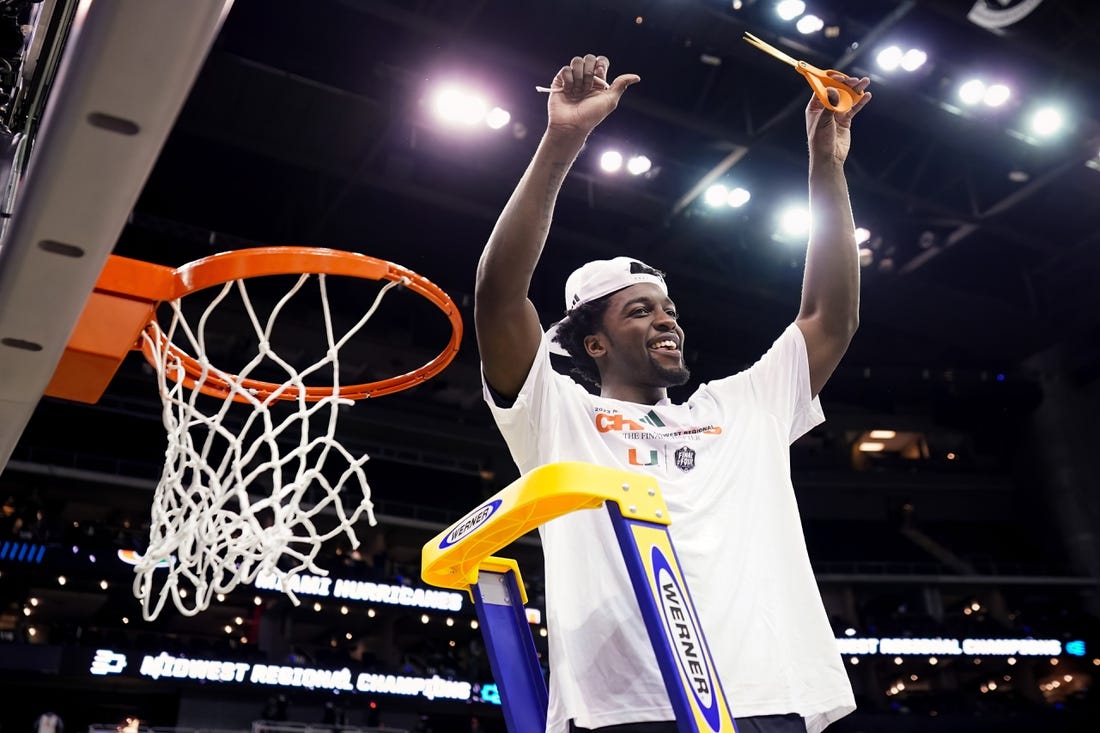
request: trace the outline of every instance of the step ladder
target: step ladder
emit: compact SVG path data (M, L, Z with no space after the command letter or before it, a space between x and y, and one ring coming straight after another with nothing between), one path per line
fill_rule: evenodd
M548 704L547 689L524 608L528 599L516 561L494 554L529 531L569 512L605 506L620 546L650 641L653 647L680 733L737 733L732 717L668 531L669 513L654 477L580 462L547 464L518 479L428 542L422 549L422 579L430 585L469 592L473 600L510 733L541 733L545 730Z

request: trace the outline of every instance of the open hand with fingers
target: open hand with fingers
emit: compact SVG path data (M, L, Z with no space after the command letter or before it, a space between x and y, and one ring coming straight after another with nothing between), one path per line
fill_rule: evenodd
M845 161L850 148L850 129L852 119L865 107L872 97L871 93L866 91L871 81L868 77L857 78L838 73L831 73L830 77L836 81L844 84L859 93L858 99L850 108L843 112L829 110L816 95L812 96L806 110L807 133L812 157L819 159L830 157L841 163ZM832 88L826 88L830 104L835 104L840 98L839 92Z
M569 64L560 69L549 88L539 89L550 92L548 102L548 126L550 130L587 135L614 110L627 87L639 81L640 77L635 74L624 74L608 82L609 59L605 56L589 55L574 57Z

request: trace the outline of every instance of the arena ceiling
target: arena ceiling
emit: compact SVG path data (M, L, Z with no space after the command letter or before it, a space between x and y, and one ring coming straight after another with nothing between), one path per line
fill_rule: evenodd
M803 246L773 237L779 205L805 197L805 148L802 112L809 90L792 70L740 41L747 29L811 64L872 76L875 101L857 121L849 173L856 222L870 231L873 262L864 269L862 328L848 365L1014 369L1035 352L1071 342L1084 363L1098 356L1082 346L1100 325L1096 292L1100 134L1095 57L1100 10L1091 2L1045 2L1012 26L990 30L967 18L970 2L809 2L835 36L801 34L775 14L774 2L687 1L472 3L327 0L309 3L237 0L167 144L117 251L173 264L245 240L266 244L299 243L349 249L392 259L435 279L459 301L469 302L477 255L543 129L545 98L534 91L574 54L603 53L612 58L612 73L635 72L644 78L592 137L568 181L532 295L547 322L559 316L563 276L586 259L623 253L641 257L667 271L699 363L711 352L750 361L797 309ZM431 115L431 96L440 84L458 81L480 90L489 103L510 110L511 122L499 130L447 128ZM999 109L961 104L956 87L973 75L1009 84L1013 96ZM610 147L645 153L654 163L647 176L605 175L597 168L598 153ZM929 60L915 72L884 72L874 58L890 44L925 49ZM1067 130L1049 139L1035 139L1025 121L1041 102L1065 107ZM712 210L703 203L701 181L746 187L753 197L742 209Z
M481 475L503 449L480 402L471 306L476 262L488 234L535 147L545 122L545 97L534 90L575 54L597 52L611 57L611 75L633 71L643 78L591 138L564 187L548 244L530 293L546 324L562 315L561 287L569 270L589 259L628 253L664 270L683 316L690 364L699 380L716 377L751 363L797 312L805 244L775 236L778 210L786 201L805 201L806 156L802 112L810 91L792 70L740 40L746 30L814 65L872 77L873 102L856 121L848 173L857 225L869 229L860 330L826 397L868 412L903 414L925 399L936 399L999 419L1005 407L1033 407L1035 390L991 392L1034 379L1032 356L1056 350L1076 377L1091 381L1100 365L1100 210L1100 115L1095 48L1100 26L1100 6L1090 2L978 2L921 1L807 2L806 12L821 16L825 29L807 35L777 16L772 0L706 0L471 2L372 0L236 0L122 233L114 252L173 266L224 250L257 245L305 244L357 251L399 262L439 283L461 307L468 331L456 363L432 384L369 406L366 446L379 453ZM439 347L429 317L389 312L379 322L370 351L353 354L361 374L413 367ZM431 113L438 85L458 82L480 90L487 102L511 112L501 129L447 127ZM135 354L101 405L109 411L158 417L152 377ZM974 75L1010 86L1010 100L998 108L962 104L957 86ZM599 154L612 147L649 156L653 166L646 176L607 175L598 168ZM875 58L888 45L925 50L928 61L914 72L881 70ZM712 182L746 188L753 197L739 209L707 207L702 192ZM1028 118L1040 104L1062 105L1063 133L1042 139L1028 128ZM212 337L231 350L242 323L230 317L211 324ZM319 312L302 308L291 313L298 329L317 329ZM36 436L55 428L69 407L51 405ZM353 289L340 307L359 308Z

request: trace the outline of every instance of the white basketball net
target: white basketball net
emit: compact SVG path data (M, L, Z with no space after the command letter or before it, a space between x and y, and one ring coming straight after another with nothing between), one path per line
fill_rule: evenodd
M157 618L169 597L182 614L192 616L207 608L215 595L231 593L239 584L251 584L261 575L274 574L294 603L299 603L287 581L299 572L328 575L313 563L325 541L344 533L354 549L359 543L353 527L364 513L371 525L376 524L363 465L369 457L350 454L334 437L340 407L354 402L339 396L339 350L373 316L386 292L400 283L387 281L364 316L339 338L334 332L324 275L318 275L328 352L319 361L299 370L271 350L271 334L281 310L313 276L303 274L263 321L257 315L243 280L226 283L193 327L186 319L179 300L171 301L172 318L165 332L155 323L142 336L153 351L168 440L165 465L153 499L149 546L135 569L134 590L147 620ZM206 326L214 310L234 291L239 295L259 343L255 354L236 375L220 371L207 358ZM180 360L164 347L171 343L195 357L203 369L196 385L212 376L231 386L224 400L185 386ZM261 367L276 367L287 376L282 386L268 397L258 397L240 383ZM334 392L315 402L305 402L305 381L326 383L331 378ZM298 389L296 400L279 400L291 387ZM247 407L233 401L235 396L246 398ZM240 409L251 407L241 424Z

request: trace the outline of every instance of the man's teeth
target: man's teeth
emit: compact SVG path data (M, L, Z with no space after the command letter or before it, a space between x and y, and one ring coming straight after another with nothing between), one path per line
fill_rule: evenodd
M669 349L674 350L678 348L676 342L669 340L664 340L666 341L661 341L654 344L652 348L661 349Z

